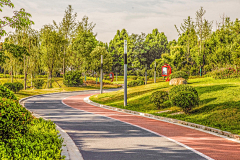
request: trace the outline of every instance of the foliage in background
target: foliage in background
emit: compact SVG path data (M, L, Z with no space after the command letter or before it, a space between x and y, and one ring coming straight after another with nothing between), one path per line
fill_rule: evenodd
M239 68L233 69L235 68L221 68L216 70L215 70L209 73L213 78L218 79L222 79L235 78L239 78L240 76L240 70Z
M45 84L44 79L34 79L33 84L34 87L38 89L41 89L41 87L42 89L44 82Z
M170 75L170 79L177 78L185 78L183 79L188 80L189 76L186 72L182 71L178 71L176 72L175 72Z
M129 87L131 87L143 85L146 83L142 80L134 80L127 83L128 88Z
M70 71L66 73L63 81L64 85L65 85L69 87L74 87L79 86L83 84L83 79L81 77L81 72L79 71Z

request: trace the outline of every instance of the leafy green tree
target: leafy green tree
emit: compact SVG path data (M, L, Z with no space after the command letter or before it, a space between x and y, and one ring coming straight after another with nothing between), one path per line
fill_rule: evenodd
M113 39L113 40L110 41L109 46L109 51L111 54L113 58L113 68L112 70L118 73L123 74L124 56L124 40L127 40L127 43L129 44L129 36L125 28L120 31L121 30L117 30L117 32ZM129 45L126 45L128 46L128 56L129 54Z
M55 26L60 30L61 30L61 33L65 36L66 42L64 45L63 57L62 64L63 62L62 66L63 76L65 75L66 63L68 60L69 55L66 54L71 52L71 47L69 47L71 39L73 38L73 35L77 25L76 19L77 15L77 13L73 13L73 10L71 5L68 5L67 10L66 8L64 16L58 27L55 21L53 21Z
M98 46L91 52L90 56L91 56L92 63L91 61L91 69L93 70L100 75L101 59L101 55L103 55L103 72L107 73L108 72L112 70L113 59L112 58L111 54L108 52L107 51L105 47Z
M96 25L91 22L90 24L88 21L88 17L84 16L81 23L80 21L75 32L74 37L75 37L72 41L72 47L71 45L72 50L72 54L71 61L72 64L75 69L82 69L83 71L87 71L90 69L91 59L90 53L91 53L96 46L98 42L96 39L96 34L93 33L93 29L95 26Z
M41 30L40 34L41 38L41 47L42 57L42 61L45 67L49 74L50 84L50 88L52 81L53 73L56 69L58 65L61 60L62 54L62 48L61 48L65 42L64 43L64 38L63 34L60 33L55 30L54 29L52 25L45 25Z
M24 8L22 8L18 11L14 11L13 13L15 14L11 17L6 16L2 18L4 19L0 19L0 40L2 35L3 36L6 35L6 31L3 28L7 26L11 27L12 28L21 29L22 27L29 26L34 23L33 21L29 20L29 17L31 17L31 14L27 13ZM7 6L13 8L14 8L14 4L10 1L12 0L0 0L0 12L2 12L2 7Z

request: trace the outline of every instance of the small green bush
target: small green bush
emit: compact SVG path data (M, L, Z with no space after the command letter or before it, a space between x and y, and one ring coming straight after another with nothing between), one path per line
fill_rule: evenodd
M140 80L134 80L129 82L128 82L127 86L130 87L138 86L143 85L144 85L144 81Z
M197 99L196 98L196 97L193 92L187 91L182 91L180 92L172 98L172 104L182 108L184 112L188 114L191 110L194 107L199 104L199 100Z
M182 85L178 85L173 87L169 92L169 98L170 100L176 95L180 92L183 91L188 91L193 92L194 96L195 94L196 99L199 99L198 94L198 93L195 88L194 88L191 86L184 84Z
M15 82L13 83L6 83L2 86L6 87L12 91L16 93L17 92L18 92L23 89L23 84L19 82Z
M41 89L41 87L42 89L44 82L45 84L44 79L35 79L33 82L33 86L38 89Z
M17 100L17 98L12 91L8 89L8 88L1 85L0 86L0 98L5 98L10 99Z
M164 107L169 107L170 104L168 100L169 100L168 93L167 91L157 91L152 93L150 98L150 102L154 103L155 106L159 109L166 108Z
M185 78L183 79L188 80L189 76L186 72L182 71L178 71L176 72L175 72L170 75L170 79L177 78Z
M65 74L63 82L65 86L66 85L68 87L75 87L79 86L83 84L83 79L81 77L81 72L79 71L70 71Z

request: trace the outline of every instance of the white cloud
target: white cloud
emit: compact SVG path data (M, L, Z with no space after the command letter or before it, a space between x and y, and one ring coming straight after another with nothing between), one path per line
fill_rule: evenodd
M74 12L78 12L78 16L77 20L81 21L82 17L85 15L89 17L89 20L96 24L94 31L98 33L97 39L108 43L114 36L117 30L120 30L124 28L130 33L150 33L155 28L156 28L165 33L169 40L176 39L177 35L174 25L180 26L184 19L190 16L195 20L195 12L200 9L200 5L207 11L205 18L209 20L220 21L220 16L224 13L233 20L240 17L240 11L239 13L240 4L240 0L227 0L229 1L221 0L147 0L72 0L30 0L12 0L16 7L14 10L18 10L21 8L25 8L27 12L32 13L32 19L35 23L34 28L39 30L43 25L52 23L52 20L59 22L63 19L64 12L68 5L72 5ZM11 17L13 9L4 8L3 13Z

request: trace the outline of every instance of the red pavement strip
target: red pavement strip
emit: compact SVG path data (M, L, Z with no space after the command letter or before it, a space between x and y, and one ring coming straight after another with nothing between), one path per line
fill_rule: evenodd
M67 98L63 100L63 104L64 103L73 108L112 118L118 120L139 126L146 129L167 137L183 144L207 156L217 160L240 160L240 143L232 141L210 134L196 130L181 126L170 123L165 122L149 118L130 114L124 113L98 107L88 104L84 102L84 98L94 94L86 94L82 95L72 96Z

